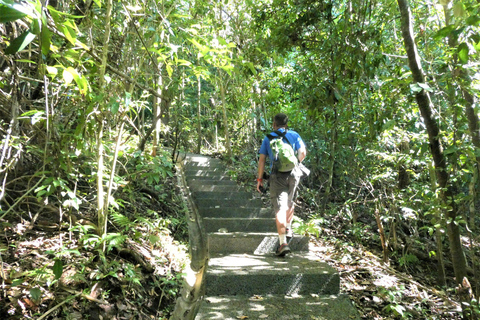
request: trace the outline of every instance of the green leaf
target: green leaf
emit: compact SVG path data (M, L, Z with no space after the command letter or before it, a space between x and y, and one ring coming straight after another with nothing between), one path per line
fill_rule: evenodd
M425 90L429 92L433 92L433 89L426 83L417 83L419 87L420 87Z
M450 25L450 26L445 27L441 29L434 35L434 39L438 40L439 39L444 38L450 35L453 30L455 30L455 26L454 25Z
M410 88L413 93L415 94L420 92L424 89L417 83L412 83L411 85L410 83Z
M41 48L42 54L46 55L50 52L51 36L51 32L45 27L43 27L41 33Z
M444 154L446 155L454 153L458 151L460 149L456 146L451 146L449 147L444 150Z
M475 16L471 16L466 19L466 22L467 24L472 26L476 26L480 25L480 17L476 15Z
M60 29L65 36L68 41L73 45L75 45L76 35L72 29L66 26L62 26Z
M41 29L41 23L39 19L34 19L31 24L30 27L30 32L36 35L36 36L40 35Z
M469 57L469 51L468 47L466 43L461 43L463 44L460 44L457 51L458 55L458 57L461 63L464 64L468 63Z
M56 67L48 66L46 66L47 73L50 77L55 78L55 77L58 73L58 71Z
M31 60L25 59L18 59L14 61L19 62L27 63L36 64L36 62Z
M10 45L5 49L5 53L8 54L14 54L22 50L35 39L35 35L29 31L27 30L21 35L12 41Z
M243 64L246 65L255 76L257 74L257 70L254 67L253 63L251 62L247 62Z
M14 21L25 17L27 14L11 7L6 7L8 6L1 5L0 8L0 23L4 23Z
M226 66L221 66L221 70L222 69L227 72L231 77L232 73L232 70L235 68L231 65L224 65Z
M166 69L169 76L170 77L172 76L173 72L173 70L170 64L166 64Z
M453 8L453 12L455 17L458 18L465 17L466 13L466 9L464 4L462 2L458 1L454 4Z
M20 3L9 0L0 0L0 23L12 21L28 16L36 19L36 14L30 6L26 6Z
M39 301L41 299L42 295L42 293L40 289L36 288L32 288L31 290L30 288L30 294L32 298L32 300L37 301Z
M57 259L55 259L55 262L53 268L53 272L55 276L55 280L56 278L57 280L62 276L63 272L63 262L61 260Z
M117 112L118 114L118 112L120 105L118 101L115 100L111 102L110 107L110 112L115 115Z
M73 80L74 77L73 76L69 69L74 69L72 68L66 68L68 69L64 69L63 74L63 78L65 82L66 85L70 85L70 84Z

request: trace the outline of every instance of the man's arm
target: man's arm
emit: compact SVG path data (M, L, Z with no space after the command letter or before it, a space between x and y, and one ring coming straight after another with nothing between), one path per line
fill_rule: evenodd
M257 182L257 191L261 193L260 186L264 187L263 186L263 175L265 168L266 159L266 155L264 154L260 154L259 160L258 163Z
M297 158L299 161L300 164L304 159L306 156L306 148L307 147L304 146L300 147L297 151Z

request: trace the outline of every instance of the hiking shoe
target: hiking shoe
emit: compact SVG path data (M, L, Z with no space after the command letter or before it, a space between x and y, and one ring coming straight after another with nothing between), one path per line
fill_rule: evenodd
M282 257L291 252L291 251L287 243L285 243L278 247L278 248L275 253L276 256Z

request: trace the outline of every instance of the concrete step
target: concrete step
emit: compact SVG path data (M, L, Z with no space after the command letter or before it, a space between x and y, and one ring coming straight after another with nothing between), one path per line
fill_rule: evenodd
M205 208L262 208L262 203L261 199L257 198L251 199L245 200L247 199L231 199L227 201L223 199L199 198L195 200L195 202L200 211Z
M251 208L231 207L225 207L219 206L218 208L204 207L198 207L199 212L202 217L219 218L273 218L274 216L272 209L261 208L255 207Z
M220 161L213 161L213 160L209 162L200 162L188 161L184 163L184 167L187 169L192 169L211 168L221 168L225 169L225 165Z
M239 218L203 218L205 228L207 232L276 232L275 218L255 218L251 219Z
M226 175L222 175L224 176L211 177L207 176L185 176L185 178L187 181L189 183L193 181L203 181L207 182L212 181L232 181L230 176Z
M287 295L304 295L317 294L321 295L338 294L340 280L338 272L328 264L320 262L316 256L305 254L298 254L292 253L283 258L272 255L262 255L234 254L210 258L206 278L206 296L237 295L249 295L247 296L272 294Z
M216 177L226 175L226 170L223 168L212 169L208 168L202 169L193 169L185 168L184 172L187 177L196 176L201 176Z
M214 192L206 191L194 191L193 190L192 195L195 200L200 199L207 199L226 200L241 199L245 201L247 201L253 198L253 194L251 192L237 191L233 192L221 191L212 191Z
M210 163L213 164L217 163L221 163L221 161L220 159L212 158L208 156L204 156L200 155L188 154L185 159L185 163L191 163L206 164Z
M266 296L215 296L209 297L203 302L195 319L198 320L227 320L250 319L293 320L322 319L323 320L361 320L358 312L353 306L348 296L344 295L312 296L291 296L270 295Z
M256 233L250 232L246 233L242 232L226 233L217 233L208 233L209 245L209 252L212 257L227 254L252 254L256 255L273 254L279 245L278 235L274 232L268 233ZM289 246L293 252L309 252L309 237L295 235L289 243Z
M239 186L235 184L236 185L220 185L200 184L193 184L189 183L189 189L193 191L198 191L219 192L236 192L244 190Z
M190 179L188 182L188 186L198 186L202 185L229 186L238 186L238 185L235 181L229 180L223 180L203 179Z

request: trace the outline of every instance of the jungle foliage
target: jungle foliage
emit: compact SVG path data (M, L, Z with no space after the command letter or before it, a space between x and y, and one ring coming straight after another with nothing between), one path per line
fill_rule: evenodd
M112 280L127 298L133 293L124 286L144 287L138 268L139 263L157 296L148 307L167 318L176 293L182 266L166 248L154 258L161 274L153 273L135 248L149 247L151 251L185 239L184 207L174 186L176 154L178 150L216 155L231 164L237 181L253 185L259 144L271 127L272 116L281 110L290 116L289 126L302 134L308 149L306 165L313 171L300 190L298 230L322 237L332 226L358 243L379 248L385 264L406 269L423 263L436 273L432 284L461 304L463 318L478 319L478 299L480 295L479 206L480 137L478 119L480 28L480 2L471 0L410 1L370 0L317 1L313 0L210 1L166 0L31 0L20 2L0 0L0 222L6 235L0 239L1 277L15 298L2 297L1 311L13 317L49 310L46 304L62 296L66 304L78 296L105 301L109 293L98 288ZM13 261L22 257L19 244L45 231L39 221L53 227L63 246L51 248L45 261L18 268ZM407 318L419 315L399 302L394 290L377 294L391 302L385 312ZM82 255L81 269L68 273L68 261L74 255ZM79 291L70 292L60 288L74 280ZM117 306L117 310L134 310L129 306Z

